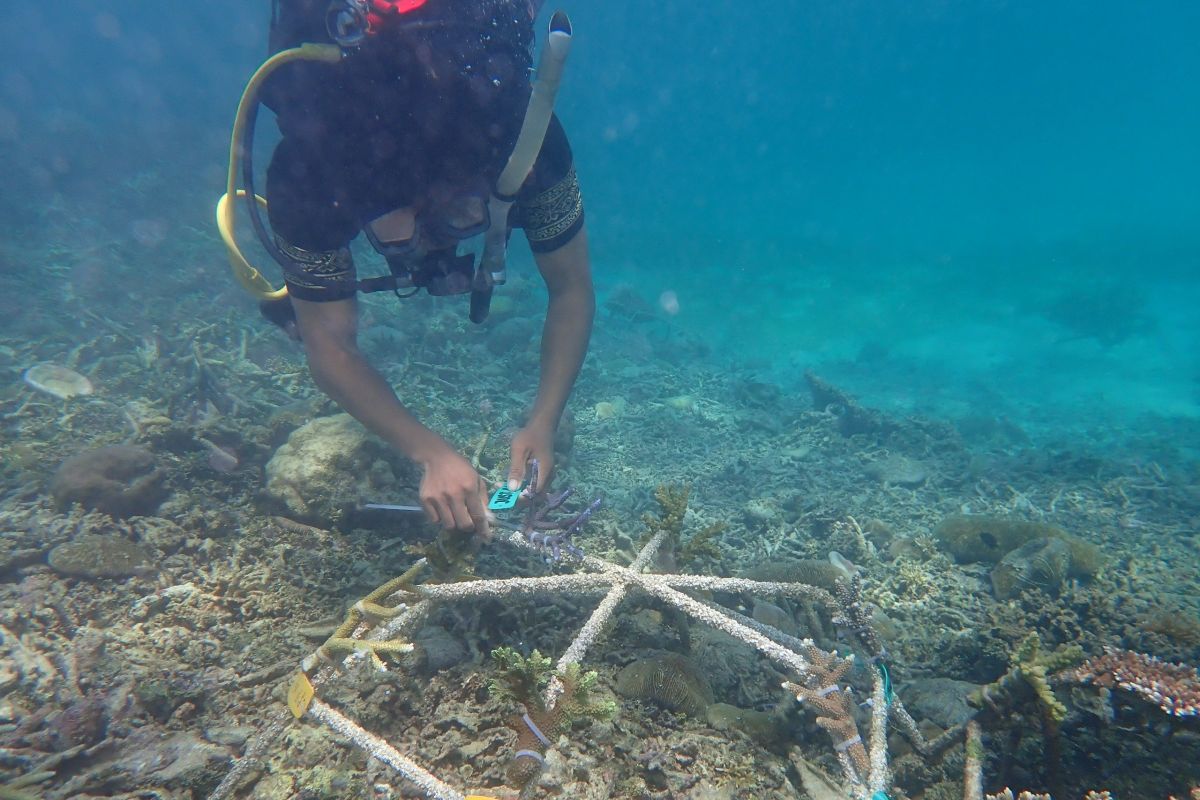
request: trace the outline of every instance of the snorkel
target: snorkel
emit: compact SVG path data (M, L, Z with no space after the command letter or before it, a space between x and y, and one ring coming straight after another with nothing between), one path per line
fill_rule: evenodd
M472 322L479 323L486 319L494 286L504 284L507 279L507 264L508 214L519 190L533 166L540 151L550 121L572 37L572 29L569 18L561 10L555 12L550 20L547 40L542 52L526 111L514 149L496 182L488 206L491 225L485 234L483 251L472 287L470 317Z

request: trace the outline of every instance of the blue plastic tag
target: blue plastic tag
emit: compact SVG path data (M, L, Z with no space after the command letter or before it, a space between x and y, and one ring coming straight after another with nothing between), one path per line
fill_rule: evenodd
M502 486L493 493L488 504L488 509L493 511L508 510L514 508L518 501L520 494L520 490L511 490L504 486Z

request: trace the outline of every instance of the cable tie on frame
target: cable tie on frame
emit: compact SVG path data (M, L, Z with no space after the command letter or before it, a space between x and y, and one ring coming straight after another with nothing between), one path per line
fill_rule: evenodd
M856 735L834 746L835 751L840 753L844 752L854 745L862 743L861 735Z
M522 749L517 751L514 755L514 759L519 759L525 757L534 759L540 764L544 766L545 760L542 754L533 750Z
M522 714L522 719L529 729L539 741L547 748L551 747L551 742L546 736L532 720L528 713Z

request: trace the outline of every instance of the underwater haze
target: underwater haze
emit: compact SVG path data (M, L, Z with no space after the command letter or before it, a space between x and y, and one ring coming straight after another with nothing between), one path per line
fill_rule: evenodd
M559 110L568 124L584 184L601 291L626 283L654 304L665 291L678 300L677 325L711 340L714 358L793 387L804 370L820 365L881 407L948 417L1003 414L1042 433L1144 430L1148 419L1191 420L1200 412L1200 361L1194 317L1200 271L1200 81L1200 56L1191 44L1200 26L1200 9L1189 3L915 3L663 3L648 8L622 3L581 3L569 9L579 32ZM149 4L20 9L2 34L11 59L5 71L2 118L17 217L57 191L87 197L104 207L103 188L161 162L176 181L170 194L208 197L219 188L227 126L242 82L264 51L263 5L229 2L153 14Z
M595 70L596 89L568 92L564 103L597 135L577 144L583 164L604 164L586 178L598 236L597 249L631 285L678 294L681 323L707 332L723 356L785 383L819 363L881 406L938 415L1005 414L1041 431L1138 428L1146 416L1195 421L1198 408L1197 298L1200 275L1200 147L1200 54L1188 42L1200 29L1200 10L1191 4L1055 3L773 3L659 4L635 26L621 24L629 9L611 4L576 12L581 35L576 73Z
M213 216L229 170L231 124L248 80L268 55L269 0L14 3L0 31L0 603L0 799L523 797L975 799L985 797L1200 799L1200 95L1200 4L989 0L563 2L575 30L556 110L569 138L583 194L598 312L589 352L555 442L558 485L578 490L560 507L543 496L488 544L442 532L416 515L363 507L416 502L421 471L356 424L314 385L302 347L269 324L234 279ZM464 298L361 299L359 346L409 408L498 486L537 387L545 290L523 236L511 237L510 274L483 326L469 323ZM326 702L427 768L448 786L435 790L320 714ZM238 241L273 286L283 278L242 213ZM253 153L261 194L278 131L264 108ZM295 721L284 703L298 671L313 679L318 704ZM397 617L388 648L352 643L379 621L355 602ZM551 670L568 683L570 713L538 706ZM359 277L387 272L381 257L356 241ZM861 764L880 716L894 733ZM580 632L612 584L611 616ZM540 48L553 4L535 24ZM525 712L556 727L544 738Z

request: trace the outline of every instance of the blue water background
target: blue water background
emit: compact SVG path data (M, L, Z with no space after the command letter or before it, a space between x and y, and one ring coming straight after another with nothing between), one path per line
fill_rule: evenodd
M1200 6L1193 2L756 2L581 2L567 4L578 32L560 104L585 188L597 280L603 297L630 285L651 303L679 309L647 336L700 336L715 369L743 371L800 393L802 371L812 368L880 408L952 418L1003 415L1036 436L1121 440L1132 434L1170 437L1177 446L1196 447L1200 400L1200 46ZM68 2L8 8L0 34L0 166L8 177L0 205L9 234L71 250L115 234L145 242L145 263L112 266L111 281L158 270L192 270L224 288L224 262L214 233L211 253L183 262L161 257L162 238L211 227L211 205L222 189L230 124L241 86L263 56L268 2ZM153 283L132 279L131 298L152 290ZM3 268L38 271L37 262Z

